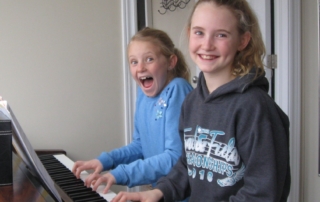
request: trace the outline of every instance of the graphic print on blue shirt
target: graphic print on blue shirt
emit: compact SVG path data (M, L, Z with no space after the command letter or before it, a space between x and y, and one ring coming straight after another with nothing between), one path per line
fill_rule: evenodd
M158 119L163 117L163 112L162 110L166 107L167 107L166 101L162 98L160 97L155 105L156 109L156 116L155 120L159 120Z
M240 157L237 150L235 146L235 138L230 138L227 143L217 141L219 136L223 136L226 134L222 131L214 130L207 129L197 125L193 135L192 132L192 128L184 128L184 136L185 150L187 159L188 169L188 174L193 178L197 178L211 182L215 179L218 185L222 187L229 186L233 186L237 182L242 179L245 171L245 165L241 164L240 168Z

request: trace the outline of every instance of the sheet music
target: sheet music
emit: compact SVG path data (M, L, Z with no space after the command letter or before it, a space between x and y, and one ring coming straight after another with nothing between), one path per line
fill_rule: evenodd
M13 145L17 152L24 162L29 168L32 173L38 177L51 192L56 199L57 201L62 202L62 200L58 192L54 186L54 183L35 152L28 139L12 111L10 107L7 103L8 102L3 100L1 101L0 102L0 113L11 119L13 130Z
M4 118L11 119L10 116L10 112L8 110L7 105L8 105L7 101L3 100L2 101L1 99L0 104L1 115L5 117L1 117L1 119L6 119Z

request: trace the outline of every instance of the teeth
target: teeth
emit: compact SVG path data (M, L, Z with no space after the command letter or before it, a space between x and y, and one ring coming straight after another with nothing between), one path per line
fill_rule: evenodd
M145 76L144 77L140 77L140 81L141 80L151 79L153 77L149 77Z
M202 55L200 56L204 59L213 59L213 57L209 55Z

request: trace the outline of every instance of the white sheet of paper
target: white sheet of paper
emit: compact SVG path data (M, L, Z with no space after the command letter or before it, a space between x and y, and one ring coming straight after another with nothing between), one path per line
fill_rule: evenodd
M32 173L34 175L45 184L45 185L49 190L53 194L57 201L62 202L62 200L59 194L54 185L54 183L35 152L27 137L21 127L19 123L8 104L6 100L0 100L0 113L2 118L11 119L13 130L13 145L19 155Z

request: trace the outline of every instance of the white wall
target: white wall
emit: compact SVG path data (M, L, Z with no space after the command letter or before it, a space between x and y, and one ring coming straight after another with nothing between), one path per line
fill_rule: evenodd
M186 36L186 32L185 28L192 9L195 4L195 0L190 0L186 7L182 9L177 7L175 11L166 10L161 7L161 1L157 0L151 0L152 12L152 24L154 28L160 29L165 31L170 36L174 43L177 48L183 53L188 64L191 72L191 78L194 76L198 76L195 63L191 59L188 50L188 40ZM165 12L165 14L160 14Z
M302 76L302 129L301 136L302 140L301 167L302 172L301 175L301 202L308 202L319 201L320 197L320 179L318 175L319 135L319 90L319 66L318 62L319 58L319 50L318 46L319 42L318 24L319 24L318 8L317 0L302 0L302 4Z
M85 159L91 159L99 155L101 151L108 150L124 145L124 119L123 84L121 38L121 2L117 0L108 1L102 0L56 0L52 1L34 0L18 0L12 1L0 0L0 94L7 100L34 148L39 149L63 149L67 151L68 156L74 160Z

